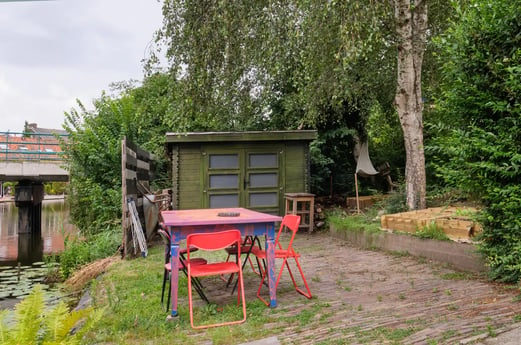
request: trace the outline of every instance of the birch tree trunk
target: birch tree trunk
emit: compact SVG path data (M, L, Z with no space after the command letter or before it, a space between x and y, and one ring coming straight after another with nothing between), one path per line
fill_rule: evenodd
M409 210L426 208L426 178L423 139L423 110L421 81L423 57L426 41L427 17L427 0L392 0L395 12L396 30L398 40L397 77L397 88L395 98L395 103L403 132L406 152L406 167L405 172L406 194L406 200Z

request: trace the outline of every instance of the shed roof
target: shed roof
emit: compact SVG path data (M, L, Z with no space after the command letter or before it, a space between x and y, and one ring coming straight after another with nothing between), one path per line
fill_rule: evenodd
M234 142L257 141L311 141L317 139L317 131L313 130L287 130L285 131L254 131L232 132L194 132L178 133L172 132L166 133L166 143L186 143L209 142Z

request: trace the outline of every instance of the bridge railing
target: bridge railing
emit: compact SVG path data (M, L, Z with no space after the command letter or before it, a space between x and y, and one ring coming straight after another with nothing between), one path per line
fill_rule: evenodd
M62 161L64 158L64 154L61 148L59 137L65 138L65 141L68 135L66 135L20 132L0 132L0 161Z

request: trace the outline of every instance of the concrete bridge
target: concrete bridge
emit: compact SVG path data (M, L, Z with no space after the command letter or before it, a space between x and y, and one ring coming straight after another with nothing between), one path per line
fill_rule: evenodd
M69 174L63 167L64 162L60 161L53 162L49 161L0 161L0 181L4 182L9 181L21 181L23 180L37 183L50 182L67 182L69 179Z
M14 198L15 204L18 208L18 234L24 234L28 233L37 234L41 233L41 207L44 195L44 182L65 182L69 180L69 174L64 168L65 162L61 151L60 140L66 140L66 136L47 133L18 133L0 132L0 183L8 181L17 181Z

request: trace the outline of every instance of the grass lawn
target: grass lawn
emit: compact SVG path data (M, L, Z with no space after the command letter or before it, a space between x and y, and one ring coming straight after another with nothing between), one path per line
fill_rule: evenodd
M186 277L180 272L178 309L179 317L174 321L165 321L168 313L162 310L160 302L163 273L163 248L161 244L151 248L147 258L119 261L110 267L107 273L91 284L91 291L94 308L105 308L105 315L94 331L87 334L86 343L95 344L237 344L275 335L283 332L287 325L297 323L304 327L310 323L310 315L316 314L317 304L302 297L302 301L306 301L307 309L296 315L282 318L280 314L285 312L282 308L269 309L255 295L259 278L246 266L245 271L245 280L252 283L246 287L247 297L247 320L244 324L200 330L193 330L190 325L188 306ZM213 323L222 320L239 319L242 313L236 306L236 295L230 295L230 287L225 294L230 296L228 304L223 306L214 304L205 305L194 292L194 299L198 300L195 317L198 323L208 320ZM211 281L203 281L209 288L211 283L225 290L225 283L217 277ZM223 251L213 255L224 255ZM208 299L213 300L210 294ZM267 294L267 288L263 291Z

